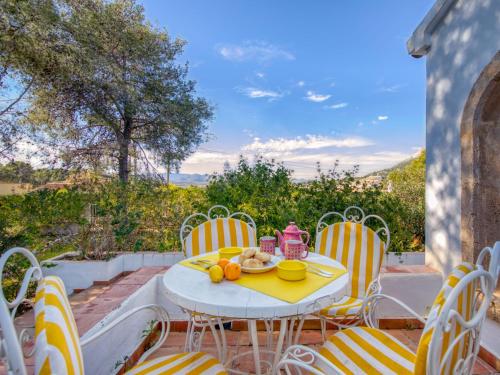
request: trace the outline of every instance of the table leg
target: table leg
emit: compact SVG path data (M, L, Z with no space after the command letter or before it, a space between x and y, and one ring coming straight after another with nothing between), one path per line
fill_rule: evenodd
M255 320L248 320L248 327L252 343L254 361L255 367L255 371L256 375L261 375L261 365L259 347L257 329L257 321Z
M219 335L215 327L213 320L213 318L209 317L207 317L207 321L209 325L211 331L215 342L218 354L219 359L223 364L225 361L225 350L226 349L221 346L221 342L219 338ZM224 337L225 336L224 332L223 327L220 326L221 331L220 331L222 336Z
M225 334L224 324L222 318L218 317L217 320L219 327L219 332L221 336L222 346L222 363L225 363L226 360L228 355L227 340Z
M286 318L281 318L280 321L280 330L277 342L276 353L275 351L272 369L272 373L274 374L278 363L281 357L284 342L286 333L287 331L287 327L288 319Z
M264 321L266 329L266 349L270 351L271 350L272 350L273 339L274 325L274 320L272 319L266 320L268 319L264 320Z
M302 330L305 320L306 316L304 315L300 318L298 326L295 336L295 338L293 344L295 345L299 344L299 342Z
M288 347L292 345L292 344L294 329L296 318L290 318L288 333L286 338L287 340L286 347Z

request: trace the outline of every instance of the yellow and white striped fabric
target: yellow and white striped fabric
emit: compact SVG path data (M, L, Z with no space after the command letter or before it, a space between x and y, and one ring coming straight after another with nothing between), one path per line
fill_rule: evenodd
M475 265L468 263L463 263L453 269L436 298L431 309L418 346L415 370L415 374L425 374L430 343L435 332L438 317L448 297L454 288L463 277L476 269ZM471 318L474 306L475 291L478 286L478 279L475 281L471 282L462 290L452 308L460 314L466 321ZM469 348L468 342L470 337L470 333L466 333L453 348L452 354L446 362L442 373L447 374L452 374L455 366L459 359L467 357ZM457 319L453 319L451 330L442 334L442 343L437 348L437 353L442 361L451 343L464 331L464 327L457 323Z
M320 354L341 370L347 374L410 374L425 375L429 348L436 325L437 319L445 302L453 289L463 277L475 269L474 265L467 263L463 263L454 269L445 282L433 305L418 346L416 354L392 336L376 328L362 327L356 327L342 330L330 337L320 350ZM475 290L477 286L477 281L468 284L459 295L453 308L466 320L471 319L474 303ZM446 375L453 374L453 370L459 359L467 356L469 348L468 346L469 334L466 334L458 341L458 345L454 346L450 357L441 373ZM453 319L451 330L444 334L436 353L442 360L451 343L463 332L463 328ZM331 371L319 362L315 366L327 374Z
M218 360L208 354L199 352L192 353L183 353L160 357L149 361L144 362L128 371L125 375L142 375L151 374L158 375L169 375L173 374L180 375L223 375L227 374L225 368L220 364Z
M359 223L354 223L349 221L330 225L322 230L317 234L316 241L315 252L332 258L338 261L348 269L350 277L350 282L346 293L349 298L333 305L321 311L321 314L331 317L342 315L356 314L361 307L360 301L365 297L368 287L372 281L378 277L383 257L385 246L385 242L371 229Z
M185 239L185 249L187 257L194 256L217 250L223 247L239 246L244 247L252 247L257 245L256 232L254 228L244 221L232 218L217 218L205 222L194 228Z
M355 327L340 331L329 338L318 352L346 374L396 374L400 375L413 374L415 359L415 354L398 340L383 331L374 328L364 327ZM322 364L318 363L317 368L321 369L326 375L331 371Z
M53 276L49 276L42 279L37 288L35 300L35 371L36 375L66 374L71 375L84 374L83 362L78 331L65 290L64 284L60 278Z
M322 310L321 309L321 314L331 317L339 316L356 315L360 310L363 304L363 300L347 296L344 296L337 302L333 304Z

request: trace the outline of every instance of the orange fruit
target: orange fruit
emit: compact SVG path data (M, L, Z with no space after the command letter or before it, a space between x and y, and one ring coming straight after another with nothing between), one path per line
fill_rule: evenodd
M229 263L224 267L224 272L226 279L231 281L236 280L240 277L241 273L241 268L240 264L236 263Z
M219 260L217 264L223 269L224 269L226 265L230 263L229 259L223 258Z
M219 266L217 265L213 265L215 266L210 267L209 272L209 276L212 282L216 283L220 283L223 279L224 277L224 273L223 269Z

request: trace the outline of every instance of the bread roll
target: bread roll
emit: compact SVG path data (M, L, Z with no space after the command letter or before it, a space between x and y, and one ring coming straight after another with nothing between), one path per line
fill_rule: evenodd
M249 258L252 258L256 253L256 249L252 248L249 248L247 249L243 252L243 254L247 259Z
M271 255L267 253L261 252L257 252L255 255L255 259L257 259L264 263L269 262L271 259Z
M263 267L263 263L260 260L253 258L249 259L247 259L242 263L243 267L250 268L259 268Z

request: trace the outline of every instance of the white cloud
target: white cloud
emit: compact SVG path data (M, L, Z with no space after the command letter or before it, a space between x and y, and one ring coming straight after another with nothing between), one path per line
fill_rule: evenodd
M340 102L342 103L338 103L331 105L330 105L325 108L334 109L339 109L344 108L348 106L348 103L346 102Z
M380 121L384 121L389 119L390 118L386 115L380 115L376 118Z
M308 150L325 148L329 147L348 148L352 148L368 146L373 144L373 142L367 139L354 137L342 139L318 135L306 135L305 137L287 138L272 138L266 141L262 142L260 138L255 138L251 144L246 145L242 148L244 151L263 152L289 152L299 150Z
M252 87L248 87L241 90L245 95L251 98L267 98L271 100L277 99L283 96L283 93L271 90L266 90Z
M318 94L312 91L308 91L306 96L305 99L314 102L322 102L329 99L332 96L330 95L326 95Z
M316 174L316 164L319 160L323 169L331 168L338 160L340 169L347 169L359 164L360 170L359 175L363 175L378 170L390 167L413 156L413 153L408 153L393 151L381 151L370 153L353 153L351 148L346 153L339 150L328 152L309 152L303 149L300 150L296 149L288 152L270 151L261 152L260 150L227 153L214 151L199 151L194 154L183 163L181 168L183 173L211 173L215 171L221 172L226 161L234 166L241 155L251 162L256 154L261 155L266 158L284 162L287 167L294 170L293 178L313 178Z
M305 85L305 81L301 80L297 82L297 84L299 87L303 87Z
M244 134L252 138L255 138L256 136L255 132L252 129L244 128L243 131Z
M265 76L265 74L261 72L257 72L256 75L258 78L264 78Z
M380 87L378 91L380 92L389 93L394 93L399 92L402 87L404 87L404 85L400 84L396 84L394 85L388 86L384 86Z
M218 53L224 58L231 61L242 61L253 60L263 62L275 59L294 60L295 56L290 52L282 48L264 41L247 41L239 45L229 44L217 46Z

